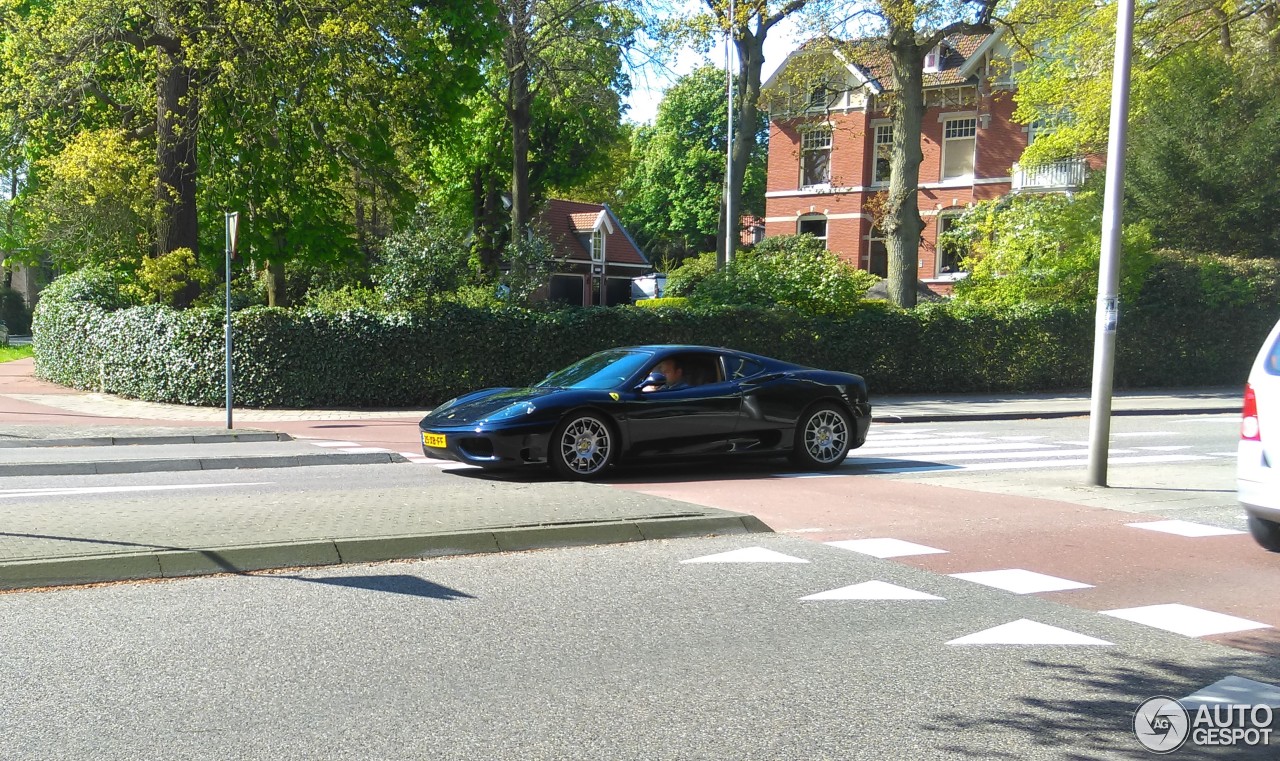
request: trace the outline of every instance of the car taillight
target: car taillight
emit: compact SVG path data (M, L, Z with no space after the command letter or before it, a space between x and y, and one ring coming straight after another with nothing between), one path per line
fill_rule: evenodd
M1245 389L1244 404L1242 413L1241 434L1241 440L1260 441L1260 430L1257 407L1256 394L1250 385L1246 384Z

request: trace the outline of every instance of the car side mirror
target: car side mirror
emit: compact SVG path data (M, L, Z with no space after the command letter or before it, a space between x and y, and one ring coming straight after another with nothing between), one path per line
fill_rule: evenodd
M660 387L665 386L667 382L667 378L665 374L660 372L655 371L648 374L648 376L637 386L637 390L642 390L645 388L652 386Z

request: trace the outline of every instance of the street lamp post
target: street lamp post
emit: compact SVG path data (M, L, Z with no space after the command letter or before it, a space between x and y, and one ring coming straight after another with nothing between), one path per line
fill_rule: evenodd
M735 0L730 0L725 42L725 52L728 100L727 127L727 165L725 187L725 246L724 259L726 267L732 263L735 249L734 232L733 173L732 158L734 135L733 61L732 48L733 33L736 22L736 13Z
M225 216L225 310L225 382L226 426L229 431L233 428L233 381L232 348L231 262L235 255L238 229L238 212L227 212Z
M1109 131L1109 136L1095 328L1095 339L1091 403L1088 478L1090 485L1106 487L1116 330L1119 316L1118 277L1121 240L1122 201L1130 85L1134 0L1119 0L1118 6Z

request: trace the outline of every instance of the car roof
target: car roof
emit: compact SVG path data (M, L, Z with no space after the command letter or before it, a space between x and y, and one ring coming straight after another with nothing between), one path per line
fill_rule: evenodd
M669 344L649 344L647 345L640 345L617 347L613 350L624 350L649 351L661 355L677 354L684 352L708 352L729 354L752 359L766 365L799 368L803 366L781 360L752 353L724 347L716 347L701 345Z

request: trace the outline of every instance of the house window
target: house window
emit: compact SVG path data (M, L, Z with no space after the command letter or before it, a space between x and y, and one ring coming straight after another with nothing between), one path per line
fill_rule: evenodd
M867 240L867 257L863 262L868 272L881 278L888 278L888 248L884 242L884 233L872 227L872 231Z
M963 244L946 239L946 233L952 229L959 216L955 214L946 214L938 216L937 259L937 274L941 276L960 272L960 266L963 258L968 252Z
M584 305L585 289L584 277L580 275L564 274L553 274L550 279L549 290L549 301L578 306Z
M800 234L808 234L821 241L825 248L827 237L827 219L825 216L815 215L813 216L807 216L799 218L797 232Z
M603 229L598 228L591 233L591 257L593 261L599 262L604 261L605 255L605 238Z
M893 124L882 124L874 127L874 160L872 184L889 184L890 178L893 137Z
M947 119L944 123L942 170L942 180L973 177L974 159L976 144L976 118L972 117Z
M940 44L931 49L925 56L923 70L926 73L936 73L941 70L942 52Z
M828 92L825 87L821 86L814 89L810 95L809 110L825 110L828 104Z
M944 123L944 132L942 166L942 180L972 177L974 172L974 160L976 144L976 117L947 119Z
M802 135L802 187L830 185L830 161L832 142L832 134L829 126L805 131Z

